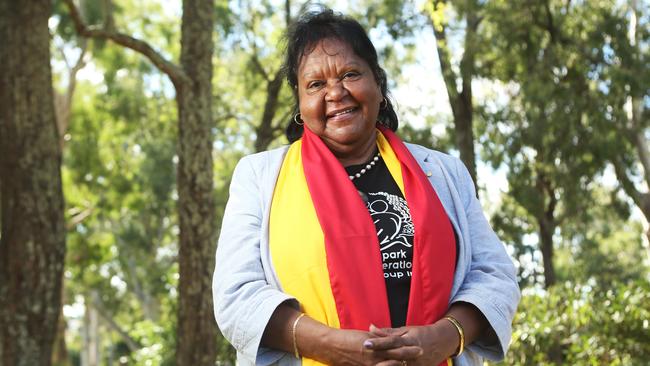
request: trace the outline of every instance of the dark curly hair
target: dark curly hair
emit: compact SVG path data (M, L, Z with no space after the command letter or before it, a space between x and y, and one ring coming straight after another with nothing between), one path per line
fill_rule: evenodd
M386 75L385 71L379 66L377 53L375 48L362 26L355 20L335 12L328 8L323 8L319 10L305 13L296 20L289 28L286 36L287 48L284 70L288 83L293 91L294 99L294 110L288 122L285 132L289 142L294 142L302 136L303 126L296 124L293 119L294 115L299 112L297 82L297 75L299 66L303 57L314 49L321 40L333 38L348 44L356 55L366 61L373 73L375 79L379 86L386 103L382 102L378 117L378 122L391 130L396 131L398 126L398 118L388 94Z

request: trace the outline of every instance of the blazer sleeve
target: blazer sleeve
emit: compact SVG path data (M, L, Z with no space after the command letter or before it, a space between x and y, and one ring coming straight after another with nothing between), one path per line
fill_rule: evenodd
M477 198L473 182L470 175L465 166L460 160L455 158L459 193L464 206L469 234L465 238L469 238L468 246L471 253L471 263L461 286L451 302L465 302L470 303L477 307L487 319L491 329L467 348L485 358L496 361L503 359L510 343L512 332L512 321L521 296L516 277L516 270L503 245L492 229L484 214L480 203Z
M224 336L238 350L238 357L243 357L252 364L263 365L273 363L286 354L260 347L261 338L267 324L276 307L286 301L296 300L267 283L263 267L260 249L263 209L258 177L249 156L242 159L235 168L230 187L230 194L225 210L216 253L215 269L212 283L215 318Z

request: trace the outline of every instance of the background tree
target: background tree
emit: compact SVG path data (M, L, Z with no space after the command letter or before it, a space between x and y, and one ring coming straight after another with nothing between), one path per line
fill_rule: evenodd
M69 140L66 145L65 174L66 191L70 213L90 210L93 214L74 226L69 235L70 254L67 259L67 297L73 303L81 299L87 312L96 312L99 319L97 328L83 322L84 334L88 334L81 346L82 355L93 346L90 335L96 334L97 342L105 357L128 357L135 361L162 363L173 361L175 343L178 275L178 221L175 206L177 197L174 173L176 165L176 111L173 101L160 92L146 96L144 80L151 75L151 67L136 54L125 55L122 49L106 47L93 50L93 59L105 67L103 86L80 84L80 94L91 98L78 100L73 111L74 121L69 131ZM152 348L153 344L161 344L160 350Z
M592 35L598 33L600 15L605 4L593 2L588 5L574 5L557 2L540 3L534 6L525 2L492 2L486 9L486 23L481 36L485 38L485 52L481 53L482 75L510 84L511 95L508 104L495 113L486 112L484 128L486 132L482 140L487 158L496 166L504 164L508 165L509 199L506 204L515 203L524 209L523 218L529 218L536 229L537 247L542 255L544 284L547 288L558 282L554 263L557 241L563 237L562 225L578 218L578 213L590 209L593 186L589 184L604 168L606 160L603 151L598 149L598 132L588 128L589 121L599 113L593 106L598 103L600 95L589 78L590 62L583 54L584 50L602 46L596 38L582 39L582 34ZM501 210L501 216L512 216L515 210Z
M65 253L64 203L61 179L61 159L55 112L50 63L50 40L48 22L52 9L50 1L26 1L18 2L3 0L0 4L0 58L2 62L0 77L0 196L1 225L0 238L0 363L4 365L49 365L60 308L62 275Z
M106 7L105 21L103 27L87 27L72 0L65 0L79 34L83 36L111 40L142 54L169 76L175 88L178 108L178 154L177 181L180 236L179 249L179 295L176 360L177 364L209 365L216 359L216 330L210 326L213 316L211 293L211 276L214 264L213 255L216 236L214 221L212 161L212 131L213 127L212 110L212 73L213 35L215 4L210 0L183 1L181 32L180 66L169 61L145 42L114 30L111 6Z
M630 1L626 4L617 8L612 12L603 12L602 29L600 35L605 46L596 53L593 66L602 91L605 96L604 103L600 106L601 118L593 122L595 126L609 132L608 138L603 141L609 148L609 156L621 189L627 194L642 213L646 220L650 222L650 156L647 133L650 125L650 109L648 101L650 94L650 72L648 66L650 59L650 14L647 1Z
M426 3L425 8L436 38L436 45L439 62L453 116L455 144L460 153L460 158L465 164L476 186L477 182L475 143L473 118L474 114L472 83L476 75L476 66L475 61L478 43L478 30L483 17L481 13L484 6L481 2L469 0L454 1L438 0L433 0ZM457 66L453 63L453 50L451 46L452 31L449 20L452 16L452 8L456 13L456 23L464 23L464 35L462 56ZM453 8L449 5L453 3Z
M226 45L218 62L231 77L217 87L217 107L226 118L239 126L232 126L243 135L251 136L251 141L246 142L254 152L262 151L283 138L285 125L291 114L292 95L285 85L284 74L282 68L284 49L284 42L282 38L291 20L292 11L297 13L296 6L300 6L288 0L282 3L274 4L268 1L258 2L243 1L233 12L233 24L224 41ZM248 105L237 104L233 98L239 98L243 92L248 99Z

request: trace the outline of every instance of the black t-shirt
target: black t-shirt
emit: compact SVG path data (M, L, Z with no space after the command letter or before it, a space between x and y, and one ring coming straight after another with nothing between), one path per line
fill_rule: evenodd
M381 157L374 166L359 177L354 179L353 182L365 202L376 228L381 253L392 326L397 327L405 325L408 305L412 272L412 264L414 227L406 200ZM368 163L346 167L346 171L351 175L359 172Z

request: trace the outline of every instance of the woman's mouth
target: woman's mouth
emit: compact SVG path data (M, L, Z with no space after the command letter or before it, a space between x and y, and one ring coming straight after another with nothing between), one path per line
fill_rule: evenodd
M334 111L334 112L327 114L327 119L336 119L334 120L344 119L354 112L357 111L358 107L350 107L343 109Z

